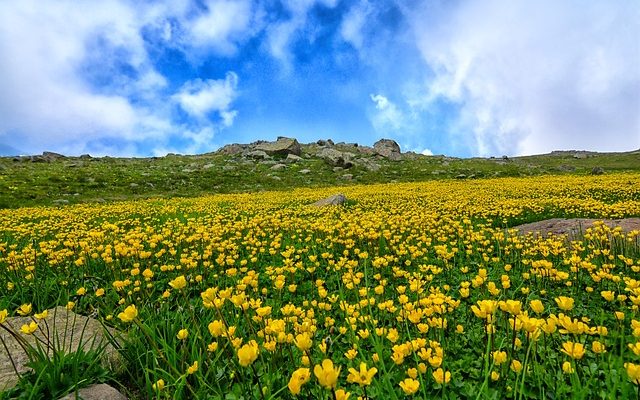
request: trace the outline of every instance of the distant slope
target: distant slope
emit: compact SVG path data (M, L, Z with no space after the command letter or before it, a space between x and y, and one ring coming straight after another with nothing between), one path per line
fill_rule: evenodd
M148 158L93 158L87 155L79 157L66 157L53 153L18 158L8 157L0 158L0 208L11 208L36 205L57 205L71 203L113 201L137 198L191 196L215 193L250 192L269 190L285 190L297 187L334 186L375 183L421 181L440 179L468 179L521 176L575 174L597 174L628 171L640 173L640 151L621 153L601 153L577 151L561 151L548 154L522 157L480 158L463 159L439 155L428 156L412 153L402 153L394 141L381 141L372 147L326 141L302 145L293 139L284 138L279 141L228 145L213 153L189 156L172 155Z

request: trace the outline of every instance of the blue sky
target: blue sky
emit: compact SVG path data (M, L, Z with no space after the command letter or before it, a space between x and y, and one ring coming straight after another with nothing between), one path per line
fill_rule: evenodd
M382 137L398 140L403 150L465 157L534 154L560 149L626 151L640 148L640 3L635 0L596 1L418 0L198 0L158 1L0 0L0 153L38 153L48 150L71 154L147 156L176 152L190 154L212 151L225 144L291 136L305 143L327 138L370 145Z

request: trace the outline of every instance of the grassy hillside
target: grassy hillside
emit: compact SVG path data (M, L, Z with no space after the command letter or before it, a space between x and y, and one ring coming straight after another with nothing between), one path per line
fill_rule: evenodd
M376 155L359 153L347 145L333 147L345 152L352 152L359 162L347 169L336 168L318 156L318 145L302 145L302 159L294 163L284 163L283 156L259 161L241 154L229 155L215 153L191 156L169 155L164 157L142 158L42 157L0 158L0 208L15 208L24 206L113 201L138 198L159 197L190 197L205 194L283 190L295 187L312 187L350 185L358 183L408 182L441 179L471 179L485 177L504 177L569 174L588 175L598 166L605 172L640 171L640 152L614 153L559 152L543 155L509 158L479 158L461 159L442 156L425 156L406 152L398 162ZM273 169L279 162L284 164L277 170Z

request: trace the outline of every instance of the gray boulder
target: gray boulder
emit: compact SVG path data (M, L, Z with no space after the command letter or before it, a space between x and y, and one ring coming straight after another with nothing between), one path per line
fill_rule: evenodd
M249 158L256 159L260 159L264 160L272 158L264 151L262 150L255 150L250 152L249 152L245 155Z
M282 170L286 168L286 165L284 164L276 164L272 166L271 165L270 169L275 171Z
M388 159L395 161L402 159L402 156L399 145L394 140L386 139L381 139L375 143L373 147L377 154Z
M313 206L320 207L332 205L343 205L347 200L345 195L343 194L336 194L324 199L319 200L312 204L315 205Z
M303 160L302 157L298 156L294 154L288 154L285 160L284 159L285 163L296 163Z
M278 155L285 156L289 154L292 154L300 156L302 152L299 142L295 139L283 137L279 137L277 141L273 142L267 142L259 144L255 146L255 150L265 151L264 152L270 155Z
M101 347L105 347L103 362L104 367L116 370L122 370L123 361L119 353L108 341L104 328L98 320L80 315L59 306L55 308L47 310L48 316L39 322L43 329L38 329L33 335L25 335L19 332L22 324L28 324L32 321L31 317L9 317L3 324L33 346L37 340L56 344L58 349L69 353L82 349L87 351ZM25 351L13 335L4 329L0 329L0 339L6 346L0 346L0 391L12 388L19 381L12 364L14 364L19 374L31 370L28 366L29 359ZM120 334L116 331L109 328L109 334L116 337Z
M88 387L81 389L76 392L68 394L59 400L74 400L78 399L85 400L127 400L127 397L122 394L114 388L106 384L95 384Z
M61 154L53 152L45 151L42 153L42 157L45 161L50 162L58 160L67 158L67 157Z
M369 171L378 171L381 167L381 165L369 159L365 158L357 160L357 164L362 167Z
M234 155L242 153L246 148L248 146L235 143L231 144L226 145L219 149L215 152L216 154L229 155Z
M351 159L351 153L341 152L332 148L324 148L318 153L318 157L324 160L328 164L334 167L349 168L353 166L353 163Z
M604 170L602 167L596 166L591 170L591 174L594 175L600 175L604 174L605 171Z

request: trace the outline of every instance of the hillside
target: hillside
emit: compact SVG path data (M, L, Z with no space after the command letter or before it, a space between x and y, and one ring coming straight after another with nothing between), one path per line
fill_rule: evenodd
M522 157L478 158L463 159L439 155L427 156L409 152L402 153L396 142L383 139L371 147L347 143L334 143L330 140L301 145L296 139L280 138L275 142L258 141L251 144L234 144L225 146L213 153L186 156L171 154L164 157L134 158L93 157L89 155L73 157L47 152L36 156L0 157L0 208L13 208L25 206L114 201L134 198L190 196L215 193L250 192L269 190L283 190L295 187L311 187L375 183L423 181L438 179L469 179L492 177L603 173L640 170L640 151L621 153L602 153L579 151L559 151L548 154Z

